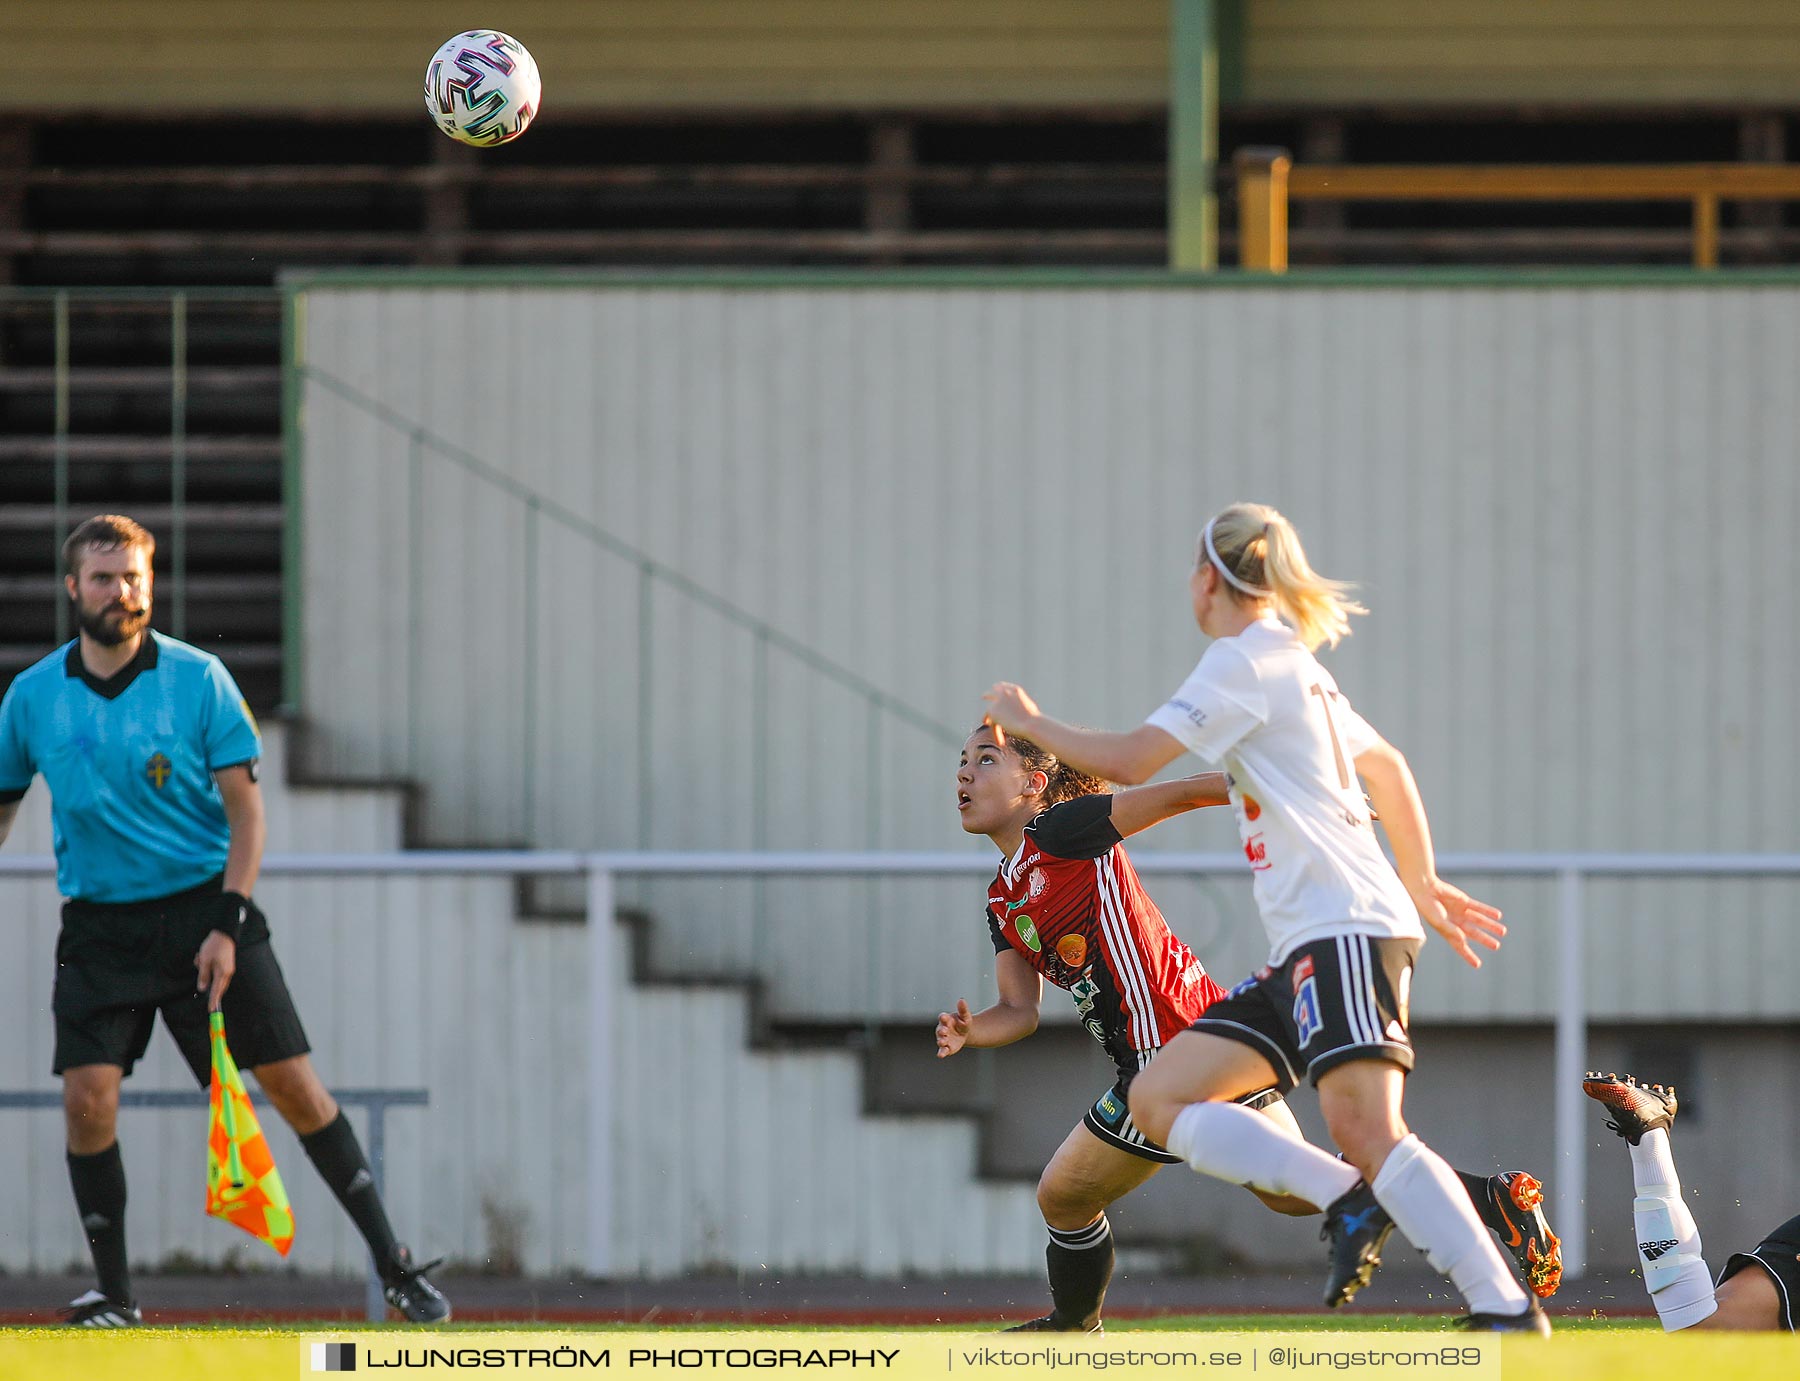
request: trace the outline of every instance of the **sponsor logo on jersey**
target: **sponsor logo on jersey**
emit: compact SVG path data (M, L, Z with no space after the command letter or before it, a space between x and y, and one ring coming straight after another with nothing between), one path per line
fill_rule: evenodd
M1678 1240L1671 1239L1656 1242L1639 1243L1638 1247L1640 1251L1648 1261L1655 1261L1659 1259L1669 1251L1679 1245Z
M1041 953L1042 944L1032 917L1028 914L1022 914L1012 922L1021 941L1035 954Z
M1244 849L1247 858L1254 871L1267 871L1272 865L1268 863L1262 834L1260 832L1250 836L1245 842Z
M1084 978L1070 986L1069 991L1076 1004L1078 1017L1085 1018L1091 1014L1099 989L1097 982L1090 978Z
M1006 904L1006 909L1009 914L1025 906L1043 894L1048 885L1046 876L1041 869L1032 868L1026 878L1026 894L1017 900Z
M1102 1120L1108 1123L1115 1123L1119 1121L1122 1114L1122 1110L1113 1092L1109 1091L1097 1102L1096 1109Z
M1071 968L1079 969L1083 964L1087 956L1087 943L1084 937L1076 932L1065 935L1058 940L1055 947L1058 957Z
M1106 1036L1102 1022L1093 1014L1099 991L1098 983L1090 978L1084 977L1070 985L1068 990L1075 1002L1078 1017L1087 1031L1104 1048L1106 1044Z
M171 761L159 751L153 754L145 764L145 775L159 791L164 787L173 770Z
M1170 706L1179 711L1197 728L1203 728L1208 718L1207 713L1202 709L1185 700L1177 698L1169 702Z
M1313 956L1309 954L1303 954L1294 963L1292 975L1292 981L1297 985L1314 976L1315 969Z

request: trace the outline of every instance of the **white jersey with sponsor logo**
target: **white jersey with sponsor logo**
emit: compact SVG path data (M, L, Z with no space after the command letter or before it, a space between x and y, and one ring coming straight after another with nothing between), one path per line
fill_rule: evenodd
M1272 946L1270 965L1278 965L1299 945L1338 934L1423 938L1424 931L1412 902L1379 845L1353 763L1379 738L1339 692L1333 679L1290 628L1271 617L1254 622L1239 635L1213 641L1181 688L1146 721L1166 731L1196 755L1224 766L1245 852L1254 871L1254 895Z

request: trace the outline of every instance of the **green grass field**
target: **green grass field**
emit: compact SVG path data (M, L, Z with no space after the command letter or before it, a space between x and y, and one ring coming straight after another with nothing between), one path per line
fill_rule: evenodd
M643 1322L490 1321L454 1322L430 1329L430 1333L559 1332L590 1334L619 1333L853 1333L902 1335L922 1332L979 1335L997 1333L1015 1320L974 1321L929 1325L851 1324L747 1324L739 1322L663 1323L653 1319ZM1407 1314L1334 1317L1317 1314L1234 1314L1161 1315L1144 1318L1107 1319L1107 1336L1151 1332L1214 1332L1451 1333L1447 1316ZM179 1330L305 1334L384 1333L425 1336L425 1331L408 1324L325 1321L284 1323L251 1329L229 1322L165 1326ZM1662 1337L1657 1321L1650 1317L1618 1319L1597 1317L1555 1320L1558 1332L1646 1332Z

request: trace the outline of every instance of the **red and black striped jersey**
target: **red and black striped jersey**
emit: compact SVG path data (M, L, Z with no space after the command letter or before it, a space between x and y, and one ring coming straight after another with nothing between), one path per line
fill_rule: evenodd
M1013 948L1046 980L1071 992L1083 1023L1127 1078L1140 1069L1140 1053L1158 1049L1224 994L1186 945L1173 933L1142 886L1111 822L1111 795L1077 797L1040 814L1026 828L1020 850L1000 866L988 894L987 920L997 954Z

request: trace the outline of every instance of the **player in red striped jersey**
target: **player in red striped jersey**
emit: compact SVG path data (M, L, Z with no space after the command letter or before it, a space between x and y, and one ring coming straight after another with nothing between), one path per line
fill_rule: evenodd
M1146 1137L1130 1119L1127 1100L1131 1081L1160 1047L1226 994L1164 920L1121 846L1121 840L1173 815L1229 800L1224 775L1211 773L1107 793L1107 783L1073 770L1028 739L983 726L968 736L958 765L958 806L965 832L986 834L1005 856L988 891L986 917L996 953L998 1003L973 1013L965 1000L938 1018L936 1037L940 1059L965 1048L1007 1045L1035 1032L1044 978L1070 992L1082 1022L1114 1062L1118 1078L1067 1136L1039 1179L1038 1198L1051 1238L1046 1254L1054 1308L1023 1328L1095 1332L1115 1256L1106 1207L1179 1158ZM1537 1207L1537 1181L1519 1171L1492 1177L1463 1176L1472 1198L1513 1246L1536 1291L1553 1293L1560 1274L1534 1269L1556 1244ZM1268 1087L1241 1098L1298 1140L1301 1131L1277 1090ZM1294 1216L1321 1211L1305 1199L1254 1190L1271 1208Z

